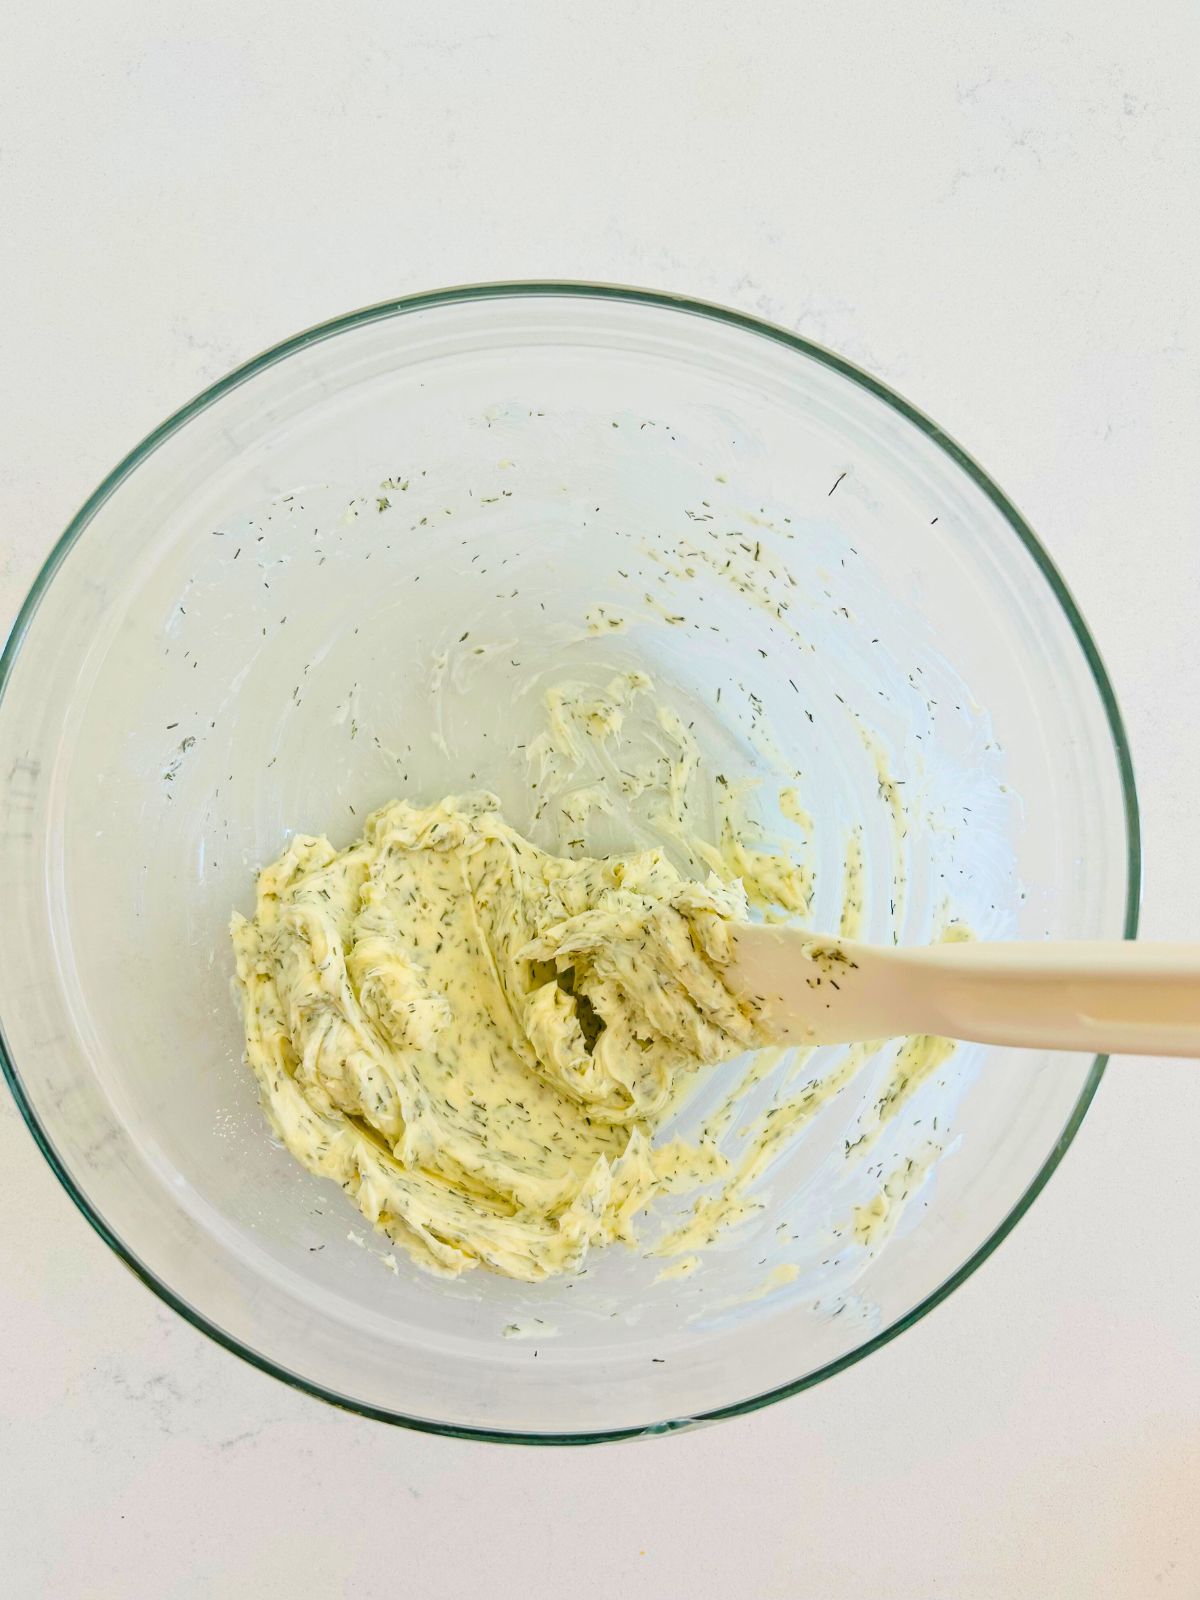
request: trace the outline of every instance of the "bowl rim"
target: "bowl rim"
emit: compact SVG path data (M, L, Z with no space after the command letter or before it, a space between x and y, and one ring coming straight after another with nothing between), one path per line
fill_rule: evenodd
M930 418L888 386L847 359L783 327L723 305L679 294L601 282L533 280L466 284L389 299L321 322L264 350L199 393L143 438L107 475L77 511L43 563L13 623L0 657L0 701L39 603L66 556L107 499L158 446L229 391L299 351L363 325L433 308L510 299L562 298L626 303L698 316L768 340L835 371L892 408L942 450L992 502L1035 563L1062 610L1083 653L1108 722L1121 783L1126 835L1126 896L1123 938L1136 938L1141 888L1141 845L1138 797L1127 733L1107 670L1071 591L1027 521L970 454ZM575 1445L622 1440L674 1432L749 1413L810 1388L852 1366L913 1326L958 1288L987 1260L1026 1214L1062 1160L1092 1102L1109 1058L1097 1055L1069 1117L1036 1176L992 1233L943 1283L902 1316L850 1352L793 1381L698 1414L652 1424L566 1434L464 1426L391 1411L343 1395L307 1379L237 1339L181 1298L117 1236L80 1190L25 1093L0 1020L0 1066L31 1135L75 1206L125 1265L168 1306L220 1346L291 1387L357 1415L431 1434L504 1443Z

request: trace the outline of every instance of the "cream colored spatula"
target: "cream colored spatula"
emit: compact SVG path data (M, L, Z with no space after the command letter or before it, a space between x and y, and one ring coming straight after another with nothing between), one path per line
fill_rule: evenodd
M770 1030L784 1041L819 1045L923 1033L1003 1045L1107 1053L1200 1056L1200 944L1119 942L951 943L917 947L876 946L784 928L737 924L734 961L726 976L730 986L763 1001Z

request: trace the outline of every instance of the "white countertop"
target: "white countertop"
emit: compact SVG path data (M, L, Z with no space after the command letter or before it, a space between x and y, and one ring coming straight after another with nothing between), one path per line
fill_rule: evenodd
M1074 588L1109 663L1130 727L1145 813L1145 935L1198 938L1200 614L1199 14L1192 0L1121 9L1084 0L915 1L894 7L839 0L561 2L221 0L181 8L146 0L11 0L0 28L0 623L9 620L53 539L96 480L150 427L221 372L292 331L359 304L449 282L554 275L634 282L721 300L789 326L867 365L959 436L1025 510ZM1062 1169L1014 1235L969 1283L913 1330L832 1382L770 1410L691 1435L584 1451L501 1449L422 1436L336 1413L241 1364L174 1317L109 1255L50 1175L7 1095L0 1098L0 1556L6 1594L63 1600L170 1600L581 1595L992 1600L1200 1596L1200 1210L1195 1206L1200 1074L1189 1064L1117 1060Z

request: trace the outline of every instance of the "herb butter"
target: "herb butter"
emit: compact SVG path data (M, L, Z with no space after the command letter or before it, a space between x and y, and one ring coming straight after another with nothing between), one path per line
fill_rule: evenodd
M659 1191L674 1193L712 1181L724 1164L714 1145L650 1142L688 1075L763 1043L752 1001L729 992L722 975L730 956L728 924L748 911L740 883L687 880L658 849L607 859L566 859L541 851L502 820L494 796L474 793L422 809L397 801L371 815L360 840L340 852L325 838L297 836L258 879L256 914L231 921L247 1051L270 1122L287 1149L311 1171L338 1182L368 1219L426 1268L451 1275L480 1265L529 1282L579 1268L591 1246L633 1238L633 1219Z

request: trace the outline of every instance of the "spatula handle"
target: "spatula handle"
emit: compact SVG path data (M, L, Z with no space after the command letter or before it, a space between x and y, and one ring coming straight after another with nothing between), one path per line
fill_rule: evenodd
M1044 943L988 942L939 945L894 952L909 990L907 1001L922 1031L995 1044L1114 1053L1200 1056L1200 945L1183 943L1097 942Z

